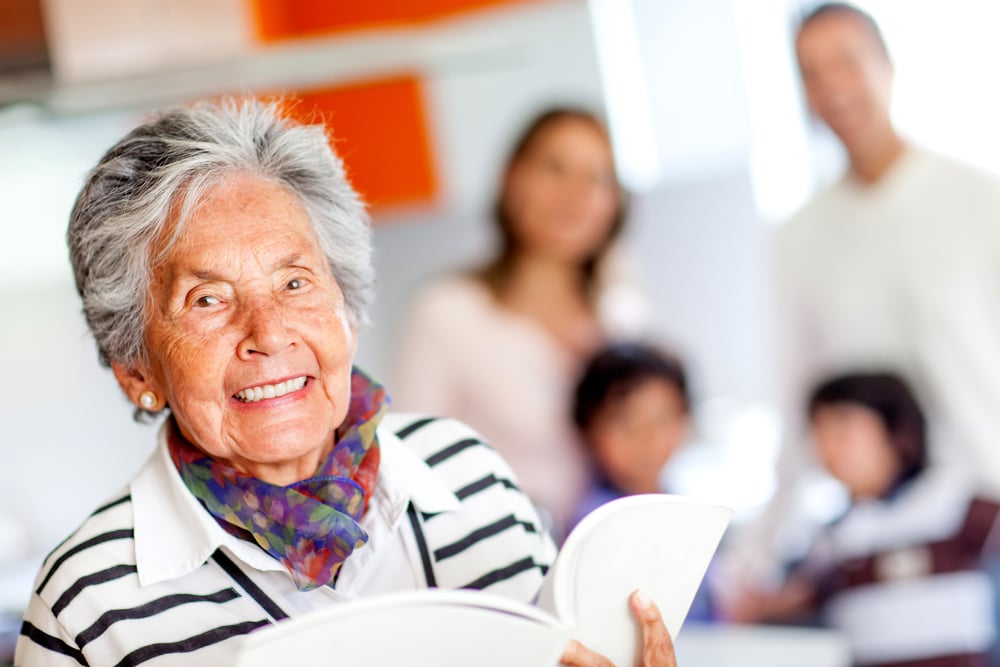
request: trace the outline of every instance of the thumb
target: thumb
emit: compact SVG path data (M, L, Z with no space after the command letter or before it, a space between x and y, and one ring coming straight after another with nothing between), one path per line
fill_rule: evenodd
M640 624L643 641L643 667L676 667L676 659L672 642L659 610L654 602L637 589L632 595L630 600L633 612Z

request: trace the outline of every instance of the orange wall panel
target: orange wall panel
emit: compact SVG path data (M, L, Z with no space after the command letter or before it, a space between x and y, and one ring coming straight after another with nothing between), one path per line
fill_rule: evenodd
M263 42L276 42L302 37L373 28L419 24L462 12L494 6L525 4L541 0L332 0L248 0L256 25L258 36Z
M405 75L392 78L361 82L347 86L301 91L293 95L298 102L290 107L289 114L298 120L311 123L324 122L329 129L335 150L344 160L352 183L374 210L401 205L424 205L434 203L437 192L437 180L420 80L417 76Z
M0 71L22 67L39 65L47 62L48 58L42 11L38 0L0 0Z

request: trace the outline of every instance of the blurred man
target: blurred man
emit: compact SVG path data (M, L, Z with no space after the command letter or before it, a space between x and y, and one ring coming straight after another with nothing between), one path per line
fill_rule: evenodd
M794 43L809 107L843 144L849 164L846 174L805 206L781 230L777 239L776 262L786 416L800 413L803 390L825 375L870 369L894 369L911 379L933 419L932 458L966 470L980 489L1000 493L1000 181L987 174L908 144L893 127L889 112L894 68L878 27L870 16L850 5L837 3L821 5L804 19ZM790 419L770 525L789 526L788 510L801 504L795 485L805 467L801 428ZM767 545L773 551L782 548L780 534L770 530Z

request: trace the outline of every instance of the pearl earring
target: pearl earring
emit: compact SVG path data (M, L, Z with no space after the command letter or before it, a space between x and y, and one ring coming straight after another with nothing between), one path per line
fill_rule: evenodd
M139 397L139 402L142 408L150 412L156 404L157 398L153 392L149 391L143 391Z

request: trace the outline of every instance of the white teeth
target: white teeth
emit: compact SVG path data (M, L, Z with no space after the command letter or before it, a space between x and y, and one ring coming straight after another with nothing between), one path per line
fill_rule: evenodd
M253 387L239 391L234 396L239 400L245 402L256 402L268 398L276 398L300 389L305 385L307 377L303 376L273 385L269 384Z

